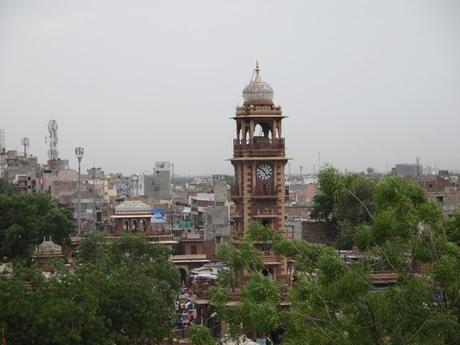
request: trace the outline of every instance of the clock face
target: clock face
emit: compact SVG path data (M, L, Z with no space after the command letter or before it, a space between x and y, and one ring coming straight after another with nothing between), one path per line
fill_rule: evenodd
M257 177L262 180L268 180L272 175L272 166L266 163L262 163L264 164L260 164L257 168Z

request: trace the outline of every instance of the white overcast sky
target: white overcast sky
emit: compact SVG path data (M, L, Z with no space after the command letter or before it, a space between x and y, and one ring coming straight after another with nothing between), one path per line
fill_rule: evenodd
M59 154L75 167L74 147L80 145L85 148L84 169L94 164L112 172L134 173L151 170L156 160L171 160L178 174L232 173L231 164L224 159L231 158L235 123L228 118L233 116L236 105L242 103L241 91L250 79L256 59L260 60L263 78L271 84L275 92L275 102L283 107L285 113L284 134L293 173L302 165L305 171L312 171L321 151L321 159L343 169L361 171L370 166L382 171L401 162L414 162L418 155L424 165L431 164L444 168L460 168L460 0L374 0L228 1L90 0L0 0L0 128L5 128L7 149L20 149L20 138L26 136L31 139L31 151L44 163L47 149L44 139L49 119L57 120L59 127Z

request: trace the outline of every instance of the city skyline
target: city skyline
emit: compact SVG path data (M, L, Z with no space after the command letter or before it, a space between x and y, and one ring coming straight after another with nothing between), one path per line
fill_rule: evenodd
M85 147L82 169L96 165L108 172L139 173L152 170L155 161L169 160L175 164L175 173L184 175L193 174L231 173L231 146L235 133L231 117L237 104L242 104L241 92L249 81L257 58L261 64L262 77L274 88L275 101L289 118L285 122L284 129L293 175L300 167L311 173L321 151L321 160L342 169L361 171L371 166L380 171L390 169L395 163L414 163L419 156L423 165L437 165L441 168L460 169L459 158L455 151L460 142L457 133L460 123L460 48L457 43L460 37L460 3L453 1L391 1L379 3L356 1L345 4L332 2L290 2L286 4L267 2L216 4L204 1L201 6L187 3L135 1L130 6L108 1L77 3L70 1L44 1L39 4L5 1L0 4L0 128L5 128L7 149L21 149L20 138L31 138L30 152L45 163L47 146L44 140L49 119L55 119L59 126L59 157L69 160L71 168L77 168L74 147Z

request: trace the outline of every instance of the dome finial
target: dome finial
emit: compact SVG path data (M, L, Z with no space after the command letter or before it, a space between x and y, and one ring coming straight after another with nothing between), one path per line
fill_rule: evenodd
M244 88L243 93L243 98L246 104L273 104L273 90L268 83L263 81L260 75L260 69L258 59L256 62L256 68L252 72L251 80L248 85Z

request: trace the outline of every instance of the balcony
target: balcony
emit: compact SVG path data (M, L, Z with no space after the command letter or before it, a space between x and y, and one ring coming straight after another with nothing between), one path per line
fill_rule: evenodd
M276 218L278 215L278 213L276 209L275 210L273 206L268 207L260 207L254 208L253 207L251 216L254 218Z
M203 240L204 237L202 232L183 232L180 237L181 240L191 240L189 241Z
M284 138L278 139L271 139L263 137L254 137L252 141L247 142L246 140L242 139L234 139L234 156L237 157L253 156L260 157L284 156L285 146L285 142Z
M276 255L264 255L266 254L262 255L262 260L264 264L272 265L276 265L281 263L278 256Z

